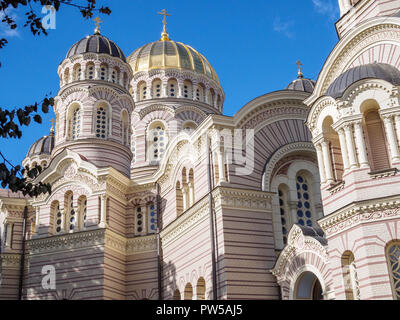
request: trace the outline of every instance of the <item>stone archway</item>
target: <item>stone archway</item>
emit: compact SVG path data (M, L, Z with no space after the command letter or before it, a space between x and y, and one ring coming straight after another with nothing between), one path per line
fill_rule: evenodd
M317 276L313 272L307 271L301 274L298 278L295 285L293 297L294 300L324 300L322 286Z

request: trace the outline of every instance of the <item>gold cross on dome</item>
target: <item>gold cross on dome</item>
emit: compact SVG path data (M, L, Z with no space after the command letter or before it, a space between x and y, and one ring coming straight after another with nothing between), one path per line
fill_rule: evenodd
M104 22L98 17L97 17L92 21L95 21L96 26L95 33L96 34L100 34L100 23Z
M162 41L166 41L170 40L167 31L166 27L167 25L166 17L171 15L167 13L166 9L164 9L160 12L158 12L159 15L163 15L164 16L163 21L163 30L161 39Z
M296 63L298 67L298 77L301 78L303 77L302 68L301 68L303 65L299 59Z
M54 132L54 125L56 122L53 117L50 121L51 125L51 132Z

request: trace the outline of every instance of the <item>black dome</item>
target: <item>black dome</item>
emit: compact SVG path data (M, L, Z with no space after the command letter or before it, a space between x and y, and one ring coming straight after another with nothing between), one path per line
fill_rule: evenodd
M119 58L125 62L126 62L126 58L122 51L114 42L103 36L99 34L95 34L84 38L72 46L67 55L66 58L69 58L75 55L80 54L91 52L96 53L102 54L101 53L112 55L111 56Z
M46 154L50 155L54 147L55 138L53 133L52 132L49 136L45 136L36 141L31 147L28 152L27 157L31 157L37 155Z
M299 78L293 81L287 86L285 90L290 90L306 92L311 93L314 91L315 85L316 84L313 80L300 77Z
M369 78L386 80L387 81L394 85L400 85L400 70L393 66L388 64L380 63L374 63L372 64L362 65L350 69L345 72L338 77L329 87L326 93L326 95L330 96L336 99L343 96L343 94L348 87L354 83L360 80Z

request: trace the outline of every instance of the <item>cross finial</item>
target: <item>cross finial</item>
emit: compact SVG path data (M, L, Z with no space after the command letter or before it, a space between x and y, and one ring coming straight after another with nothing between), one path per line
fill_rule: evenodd
M100 34L100 23L104 22L98 17L97 16L94 20L96 25L95 34Z
M161 41L169 41L169 35L166 28L167 24L166 17L171 15L167 13L166 9L164 9L160 12L158 12L159 15L163 15L164 16L163 21L163 31L161 35Z
M53 117L50 121L51 125L51 131L50 129L51 133L54 133L54 125L56 121L55 121Z
M299 80L301 78L303 78L302 68L301 68L303 65L299 59L296 63L298 67L298 76Z

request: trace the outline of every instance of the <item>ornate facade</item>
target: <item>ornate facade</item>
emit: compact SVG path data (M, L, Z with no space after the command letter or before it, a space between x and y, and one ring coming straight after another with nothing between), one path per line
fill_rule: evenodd
M300 70L297 78L284 89L255 98L231 117L223 115L224 92L216 72L204 56L188 45L170 40L165 26L160 41L150 43L136 50L127 58L116 44L97 31L72 46L58 69L60 89L55 100L56 125L49 135L38 140L29 150L23 165L42 165L45 169L36 180L52 184L52 193L32 199L4 190L0 191L1 274L0 299L199 299L399 299L400 213L400 28L399 1L367 0L339 0L341 17L336 26L340 40L327 60L316 82L305 78ZM43 282L47 270L54 270L54 287Z

